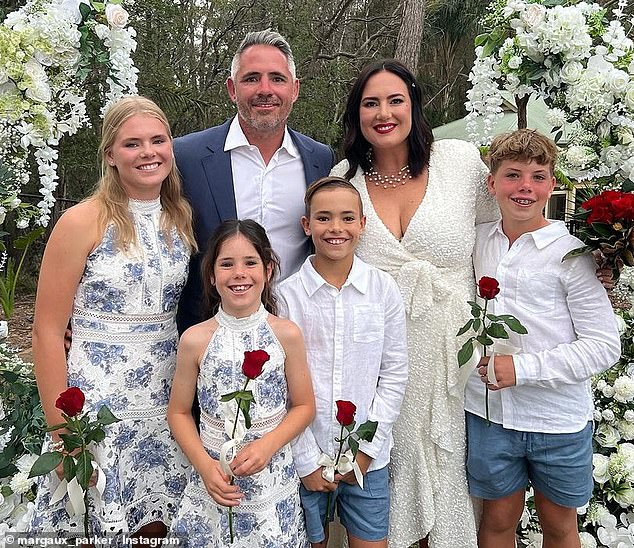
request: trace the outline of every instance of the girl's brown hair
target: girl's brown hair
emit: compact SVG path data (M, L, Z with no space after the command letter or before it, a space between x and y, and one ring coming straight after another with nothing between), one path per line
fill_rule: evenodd
M272 282L277 276L279 272L279 260L272 248L265 230L260 224L250 219L244 220L228 220L220 224L211 236L201 264L201 271L203 287L203 318L207 319L216 314L221 302L220 296L212 281L214 277L214 267L223 243L229 239L241 234L253 245L262 261L265 272L265 279L261 300L267 311L274 315L277 315L277 300L272 289ZM269 266L271 267L271 276L266 276Z

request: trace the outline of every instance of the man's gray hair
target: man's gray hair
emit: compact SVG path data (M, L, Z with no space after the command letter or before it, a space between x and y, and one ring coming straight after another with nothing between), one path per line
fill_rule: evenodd
M259 31L249 32L245 37L238 48L231 62L231 78L235 80L238 72L241 54L249 47L257 45L263 45L275 47L283 53L287 60L288 68L291 75L295 80L296 76L296 69L293 54L290 46L286 39L277 32L273 31L270 28L265 30Z

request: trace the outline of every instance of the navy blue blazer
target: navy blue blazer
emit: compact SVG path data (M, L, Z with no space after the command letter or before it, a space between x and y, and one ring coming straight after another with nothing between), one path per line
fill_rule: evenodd
M194 213L194 230L200 253L192 257L188 279L180 299L177 317L178 328L181 333L190 326L201 321L202 285L200 271L200 262L209 238L218 225L223 221L237 218L230 153L224 151L224 146L232 119L223 124L198 132L189 134L174 140L174 152L177 165L182 177L184 194L191 203ZM335 156L332 148L288 128L289 133L301 156L307 185L319 178L328 175L335 162Z

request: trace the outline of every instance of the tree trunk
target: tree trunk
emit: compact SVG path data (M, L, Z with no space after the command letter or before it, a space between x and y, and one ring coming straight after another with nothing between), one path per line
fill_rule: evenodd
M425 11L425 0L403 0L402 19L402 23L398 35L394 57L405 65L415 74L417 74L423 31L423 27Z
M515 102L517 107L518 129L523 129L527 128L527 105L530 95L525 95L521 98L515 95Z

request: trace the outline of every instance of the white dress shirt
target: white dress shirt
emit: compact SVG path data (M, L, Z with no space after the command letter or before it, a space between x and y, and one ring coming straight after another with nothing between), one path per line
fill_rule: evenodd
M527 335L519 335L507 329L510 334L509 343L521 349L514 357L517 385L496 391L489 391L489 414L492 421L510 429L522 431L556 433L571 433L580 431L592 418L593 402L589 378L612 366L620 357L620 339L612 308L605 291L595 275L595 263L590 254L562 261L567 252L583 245L581 241L569 234L563 222L552 220L548 226L522 235L509 247L509 241L502 230L501 220L476 226L476 243L473 257L476 280L484 276L494 277L500 283L500 293L489 304L490 312L497 315L510 314L518 318L528 331ZM475 370L467 383L465 409L485 418L485 387Z
M373 458L369 470L381 469L389 463L392 440L392 426L399 413L407 381L407 352L405 314L400 292L392 277L355 257L347 280L340 290L327 283L313 267L310 256L304 263L299 271L279 285L279 290L282 313L299 325L304 334L308 360L316 401L316 415L314 421L293 443L293 457L300 477L304 477L319 468L317 462L322 452L334 458L338 449L335 438L340 436L340 426L336 420L336 400L352 401L357 407L355 418L357 426L368 420L378 421L377 431L372 442L361 442L360 450Z
M297 271L310 250L309 243L299 221L304 213L304 197L306 185L302 159L286 128L281 146L266 165L258 148L249 143L241 128L236 115L231 123L224 147L225 152L230 150L237 215L238 219L253 219L262 225L266 230L273 248L280 258L282 280Z

